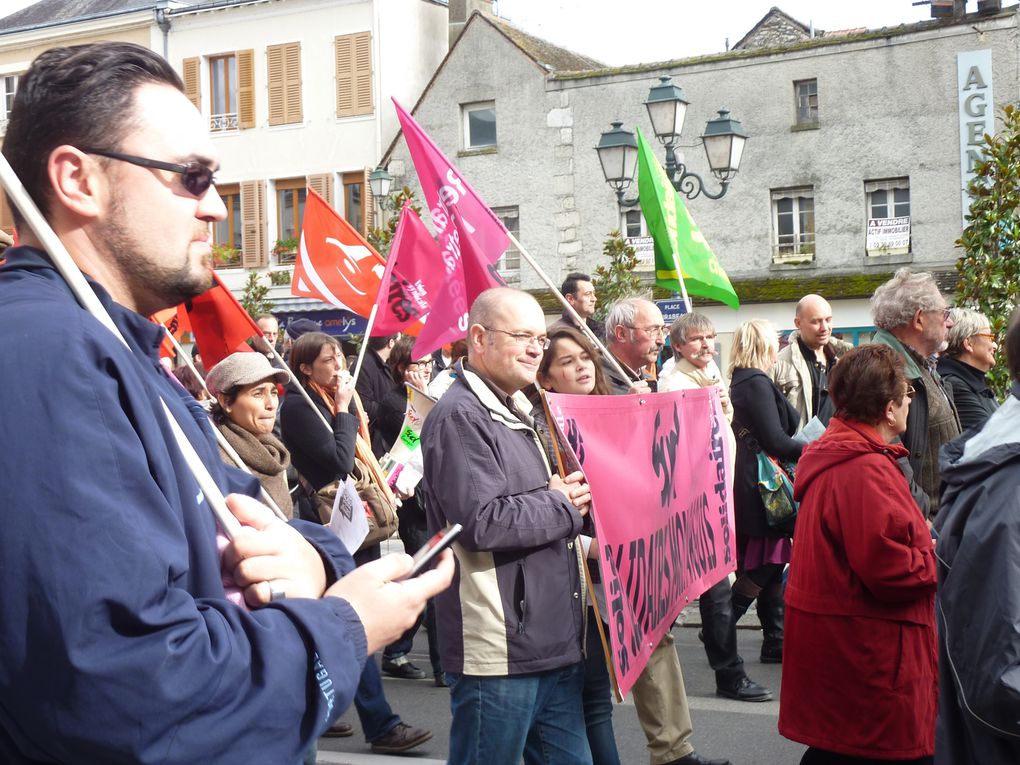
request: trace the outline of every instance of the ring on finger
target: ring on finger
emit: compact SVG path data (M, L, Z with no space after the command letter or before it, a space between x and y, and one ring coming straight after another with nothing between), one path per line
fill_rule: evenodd
M281 600L286 598L286 591L282 584L279 580L269 580L270 596L270 602Z

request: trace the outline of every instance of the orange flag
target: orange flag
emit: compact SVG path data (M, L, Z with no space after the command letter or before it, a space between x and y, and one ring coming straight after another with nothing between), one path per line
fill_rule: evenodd
M214 286L201 295L185 303L186 313L205 368L209 369L231 353L239 351L252 351L245 341L261 335L261 331L230 291L223 284L214 272Z
M385 262L366 240L320 196L308 188L299 249L291 284L291 294L300 297L311 297L367 318L380 288Z
M175 306L158 312L149 317L151 321L163 325L169 335L173 336L179 343L183 342L183 335L188 332L192 332L186 311L182 310L182 306ZM160 352L161 357L170 358L174 356L175 349L169 337L165 337L161 345Z

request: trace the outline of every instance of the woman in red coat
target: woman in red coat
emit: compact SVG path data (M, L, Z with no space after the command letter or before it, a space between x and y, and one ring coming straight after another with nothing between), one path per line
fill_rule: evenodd
M902 359L888 347L867 344L848 352L834 369L828 387L837 410L822 438L804 450L797 470L795 492L800 502L786 594L786 630L779 729L783 736L809 745L800 765L885 762L932 763L937 698L936 631L934 618L935 562L931 535L896 461L908 451L892 441L905 430L911 391L904 376Z

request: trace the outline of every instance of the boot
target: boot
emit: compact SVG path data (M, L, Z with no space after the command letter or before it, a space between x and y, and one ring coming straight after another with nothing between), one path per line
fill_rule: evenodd
M782 663L782 656L785 610L783 582L779 581L770 584L761 592L758 598L757 614L763 630L763 641L760 658L762 663Z
M746 574L741 574L735 581L732 587L733 622L735 626L744 615L761 592L761 588L752 581Z

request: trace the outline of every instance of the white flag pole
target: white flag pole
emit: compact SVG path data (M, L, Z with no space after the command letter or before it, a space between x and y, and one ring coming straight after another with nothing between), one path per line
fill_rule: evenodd
M588 326L586 321L578 314L574 308L566 299L544 271L523 247L513 234L508 232L510 240L518 250L523 258L528 262L557 298L582 331L620 375L622 379L634 381L632 374L628 373L618 361L608 350L603 343Z
M83 308L113 333L127 347L127 343L64 246L36 206L4 156L0 155L0 182L28 225L36 235L58 270ZM224 534L231 540L241 528L240 523L226 507L225 498L165 402L161 399L162 407L174 438L199 487L205 496Z
M225 438L219 428L214 423L212 428L218 444L230 458L236 466L250 475L254 475L252 471L232 446ZM168 330L166 335L182 360L198 380L208 395L214 399L206 384L204 379L174 335ZM282 520L287 521L287 517L260 481L260 493L265 504Z

